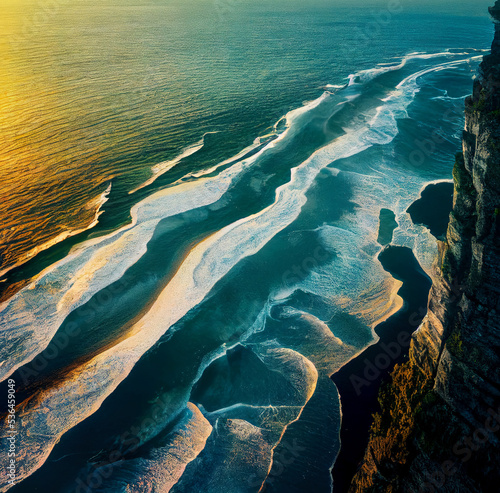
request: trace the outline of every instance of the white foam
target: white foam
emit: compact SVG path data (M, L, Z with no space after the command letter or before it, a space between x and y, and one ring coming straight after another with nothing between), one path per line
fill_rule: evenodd
M349 75L349 86L357 84L364 84L385 73L402 69L409 61L417 59L424 59L424 60L441 57L450 56L461 56L468 55L468 52L458 53L443 52L437 53L423 53L416 52L407 55L398 63L392 65L382 64L375 68L360 71L354 74Z
M398 133L396 118L403 116L419 88L417 78L434 70L439 70L440 66L416 73L404 80L376 111L367 125L360 124L315 153L291 172L291 180L277 189L274 203L257 214L242 219L224 228L194 247L146 315L134 325L129 337L81 366L74 378L62 382L58 388L50 390L38 404L32 403L24 419L31 421L30 433L44 433L46 413L58 408L58 419L51 425L50 437L40 443L36 463L27 459L26 474L40 466L40 457L46 457L55 443L63 433L96 410L104 400L129 373L141 356L156 343L166 330L179 320L192 308L202 302L218 280L222 279L240 260L259 251L267 242L296 219L306 201L306 193L322 169L337 161L361 152L372 146L390 143ZM61 316L88 298L90 294L122 275L124 269L140 255L159 220L179 212L211 203L221 197L236 177L268 150L276 146L285 137L285 133L249 159L237 163L214 178L203 178L196 182L183 184L157 193L135 206L132 212L133 224L105 238L88 242L58 264L34 284L4 305L11 322L17 323L19 315L25 316L33 310L36 314L30 325L36 327L36 322L52 318L48 325L42 326L41 339L47 339L60 322ZM293 124L300 116L319 105L328 95L324 94L320 99L287 115L288 130L293 129ZM36 292L28 311L19 304L27 302L26 293ZM66 396L72 396L72 406L63 406ZM35 339L37 347L31 354L42 346L44 342ZM41 302L46 294L51 299L49 304ZM56 294L47 293L47 285L55 289ZM85 286L76 284L86 277ZM27 359L26 354L16 364ZM57 313L51 313L57 304ZM79 270L78 281L74 276Z
M254 156L239 162L216 177L183 184L157 193L138 204L132 209L133 225L102 239L88 242L71 255L60 262L40 279L3 305L2 322L4 337L8 326L10 340L22 334L31 327L37 327L30 347L13 358L5 344L5 355L17 361L10 367L1 366L5 376L45 348L58 326L69 312L84 303L101 288L120 278L126 269L142 255L158 221L163 218L214 202L222 196L237 175L285 137L286 132ZM330 163L356 154L375 144L388 144L397 134L396 118L404 111L418 90L417 79L424 74L445 67L441 65L415 73L398 85L398 90L386 99L367 126L360 126L316 152L306 161L292 171L292 180L276 190L276 202L255 216L243 219L225 228L203 244L203 258L196 258L199 248L190 254L183 267L189 266L194 257L200 264L194 272L197 284L185 299L179 318L191 307L200 302L216 280L220 278L243 257L257 251L271 238L296 218L306 200L305 193L321 170ZM318 106L328 95L324 95L309 106L295 110L286 117L290 128L301 115ZM234 254L223 263L220 248L232 250ZM53 295L47 295L47 286L56 291ZM175 312L182 306L177 304ZM26 311L26 304L32 310Z
M398 84L397 89L407 86L411 85L415 86L417 79L429 73L441 71L449 69L457 66L461 64L470 62L472 60L481 60L483 56L477 56L466 59L455 60L448 62L432 67L424 69L413 74L404 79ZM458 55L466 55L466 53ZM451 55L457 55L456 53Z
M2 277L10 271L22 265L40 253L69 238L94 228L99 222L99 218L103 212L102 208L107 201L112 187L112 183L111 181L104 192L89 202L85 207L86 210L95 210L94 217L92 221L86 227L64 231L55 237L31 250L18 262L0 271L0 277Z
M299 131L303 117L330 96L326 93L308 105L292 111L286 115L287 126L285 131L249 158L240 160L214 177L204 177L209 172L201 173L196 181L188 182L181 181L148 197L134 206L131 211L132 223L106 236L87 241L75 247L69 255L40 274L38 278L0 306L0 333L3 343L0 347L0 380L7 378L11 373L44 350L67 315L73 310L86 303L96 293L121 278L127 269L136 262L147 251L147 246L160 220L217 202L242 173L251 167L262 157ZM238 159L246 154L247 148L232 159ZM27 340L25 345L19 344L18 340Z
M200 141L192 145L187 147L183 150L181 154L172 160L162 162L155 165L151 168L152 174L150 178L140 185L134 189L129 192L130 195L145 187L153 183L161 176L170 170L178 164L184 159L188 157L193 155L203 148L205 144L205 139L206 135L212 134L217 132L208 132L203 135Z
M324 89L341 89L347 86L345 85L347 84L334 85L336 84L328 84L324 86Z

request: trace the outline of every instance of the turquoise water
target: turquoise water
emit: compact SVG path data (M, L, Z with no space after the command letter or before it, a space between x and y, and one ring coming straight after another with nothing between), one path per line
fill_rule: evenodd
M59 3L54 12L35 18L39 4L7 3L3 39L7 91L2 97L2 131L8 144L2 154L3 271L5 291L1 314L2 341L0 373L16 379L20 409L18 473L23 480L13 491L164 491L181 492L332 491L330 471L339 448L340 409L337 391L329 376L374 340L373 326L401 306L395 294L398 286L376 259L382 245L377 243L380 209L393 210L398 224L392 244L410 247L427 271L436 253L435 240L425 228L412 223L406 211L428 182L450 179L454 155L460 148L464 101L481 58L491 42L492 27L485 13L488 2L428 2L239 2L237 1Z
M0 94L1 128L4 142L1 158L2 200L0 204L2 257L0 272L24 262L40 249L93 224L103 194L111 183L111 192L97 230L105 230L127 221L130 206L146 194L127 195L150 176L151 166L174 159L208 133L204 148L162 177L155 185L166 186L193 169L203 169L237 153L289 111L301 105L303 101L316 99L325 84L343 84L348 75L417 51L438 52L451 47L487 47L489 42L488 20L485 15L487 2L430 2L426 14L422 2L284 2L246 2L234 0L98 3L58 1L51 7L28 0L8 0L3 8L0 41L4 93ZM10 281L19 281L37 271L37 264L11 276ZM38 258L46 265L65 252Z

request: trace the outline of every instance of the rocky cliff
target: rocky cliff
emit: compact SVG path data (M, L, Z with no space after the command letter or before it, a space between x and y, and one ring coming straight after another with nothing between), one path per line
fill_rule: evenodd
M397 367L388 386L382 390L379 399L382 411L375 417L365 458L351 486L350 492L500 492L500 0L489 10L495 22L495 36L490 55L485 56L474 84L473 93L466 101L465 110L466 122L463 138L463 152L456 156L454 171L454 205L445 241L439 242L439 257L436 262L428 314L423 324L413 336L409 361Z

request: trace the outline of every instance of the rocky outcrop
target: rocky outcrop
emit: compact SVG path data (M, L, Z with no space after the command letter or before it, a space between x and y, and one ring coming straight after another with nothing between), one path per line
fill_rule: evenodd
M497 492L500 484L500 0L489 10L495 22L495 36L490 55L485 56L474 84L472 96L467 99L465 107L466 123L463 138L463 152L456 156L454 171L454 205L445 240L439 242L439 257L436 262L428 314L423 324L413 336L409 361L397 367L392 376L392 382L380 393L381 412L375 416L369 445L363 462L351 486L351 493L372 492Z

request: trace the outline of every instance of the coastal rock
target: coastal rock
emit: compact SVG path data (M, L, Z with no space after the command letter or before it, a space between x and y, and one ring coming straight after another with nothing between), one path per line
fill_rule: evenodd
M485 56L474 84L472 96L466 100L465 109L466 122L463 137L463 152L457 155L453 173L454 181L453 209L445 240L439 243L439 255L435 265L428 315L413 337L409 361L394 370L391 383L380 393L381 412L375 416L368 449L350 488L350 493L431 491L454 492L480 492L497 491L500 478L500 305L500 0L489 10L495 22L495 37L490 55Z

